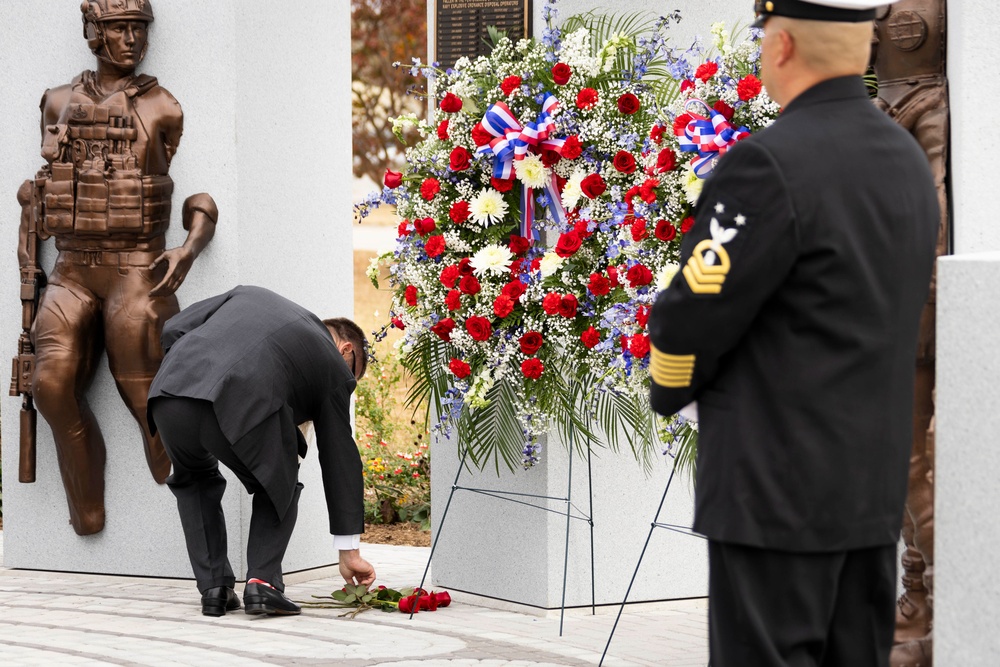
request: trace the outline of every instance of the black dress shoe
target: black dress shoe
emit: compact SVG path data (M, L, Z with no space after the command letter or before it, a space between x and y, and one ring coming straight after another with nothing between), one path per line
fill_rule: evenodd
M202 595L202 614L208 616L223 616L228 611L234 611L240 608L240 601L234 590L231 588L223 586L209 589Z
M243 600L245 607L245 613L253 615L265 614L272 615L296 615L301 613L301 608L289 599L281 592L265 584L248 583L244 590Z

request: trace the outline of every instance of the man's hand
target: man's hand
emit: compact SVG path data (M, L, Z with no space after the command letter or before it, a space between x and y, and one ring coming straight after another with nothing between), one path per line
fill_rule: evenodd
M365 585L370 586L376 580L376 574L373 566L362 558L358 549L352 550L341 550L339 560L339 571L347 583L355 585Z
M160 263L168 262L168 267L165 277L148 294L153 297L168 296L174 293L182 284L194 261L194 254L184 246L165 251L154 260L152 264L148 267L150 271L154 270Z

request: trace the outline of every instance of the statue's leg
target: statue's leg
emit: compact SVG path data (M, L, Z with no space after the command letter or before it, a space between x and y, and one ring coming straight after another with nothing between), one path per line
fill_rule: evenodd
M37 358L32 384L33 395L37 408L52 429L58 461L70 511L71 522L77 534L84 535L100 532L104 525L104 475L106 452L101 432L87 401L86 393L93 377L96 361L99 357L101 339L98 301L90 291L69 280L63 281L58 265L43 295L33 329Z
M148 270L139 266L119 266L114 286L108 290L104 311L105 338L110 368L120 395L140 427L148 466L155 481L162 485L170 472L171 463L159 438L150 434L147 415L147 400L149 389L163 357L160 341L160 336L164 322L180 311L176 297L149 297L148 292L156 283Z

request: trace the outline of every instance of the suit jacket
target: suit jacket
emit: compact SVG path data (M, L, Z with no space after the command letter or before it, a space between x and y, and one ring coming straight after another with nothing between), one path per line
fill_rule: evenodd
M656 301L649 320L653 408L669 415L697 399L700 417L696 481L695 529L714 540L789 551L837 551L896 543L901 525L911 447L915 357L919 318L928 293L939 218L936 192L925 156L913 138L872 105L860 76L823 81L794 100L772 126L740 143L722 158L700 195L695 225L683 242L680 271Z
M349 404L356 382L325 325L313 313L266 289L242 285L227 293L193 304L166 322L161 338L165 356L149 392L150 401L159 396L186 397L211 401L222 431L238 456L262 486L282 517L289 508L297 480L299 452L304 455L305 442L296 425L313 420L332 534L361 534L364 528L362 463L352 434ZM150 414L151 430L156 429Z

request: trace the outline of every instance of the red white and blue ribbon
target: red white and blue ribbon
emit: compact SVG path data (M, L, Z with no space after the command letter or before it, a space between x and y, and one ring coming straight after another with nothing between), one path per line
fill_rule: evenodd
M698 152L698 156L692 163L694 173L700 178L706 178L714 168L717 159L739 141L751 135L747 127L734 128L722 114L709 107L699 100L691 100L705 105L709 114L709 118L688 112L692 119L685 127L674 129L682 152Z
M566 140L551 136L555 129L555 122L551 114L559 105L558 99L550 93L545 93L541 110L535 121L521 124L505 102L497 102L489 107L480 123L495 139L477 149L477 154L489 153L494 156L493 177L503 179L514 178L514 163L525 158L530 151L553 150L560 153ZM527 238L538 238L538 232L534 228L533 188L522 187L521 200L521 235ZM565 223L566 216L557 187L554 173L545 188L550 203L549 210L561 225Z

